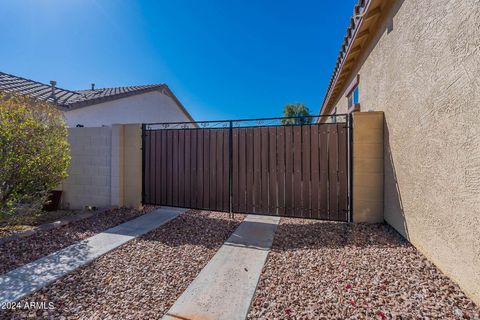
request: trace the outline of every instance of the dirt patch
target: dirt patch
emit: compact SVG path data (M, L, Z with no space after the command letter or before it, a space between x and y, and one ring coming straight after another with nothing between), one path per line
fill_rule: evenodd
M0 275L18 267L59 250L96 234L117 225L137 217L154 209L154 207L147 207L143 210L139 210L122 208L118 209L110 209L86 219L70 223L61 227L45 231L39 231L28 237L9 240L0 244L0 255L2 258L0 261Z
M81 210L57 210L48 212L44 211L27 215L18 215L6 216L0 219L0 238L7 237L23 231L30 230L37 226L41 225L41 224L53 222L60 219L77 214L81 212Z
M387 225L352 225L340 223L320 222L296 219L282 219L260 281L248 318L253 319L448 319L478 319L480 310L452 281L443 274L411 245Z
M243 219L244 215L236 215L234 220L227 219L227 214L223 213L200 212L190 211L145 235L128 243L97 259L89 265L81 268L22 300L20 304L33 301L51 303L55 306L55 310L19 310L3 314L3 318L21 319L23 317L34 317L58 319L65 317L69 319L158 319L162 317L216 252Z

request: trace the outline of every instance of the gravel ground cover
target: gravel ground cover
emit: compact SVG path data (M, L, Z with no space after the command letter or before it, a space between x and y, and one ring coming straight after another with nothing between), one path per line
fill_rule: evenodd
M30 236L23 238L15 239L0 243L0 275L18 267L59 250L96 234L117 225L137 217L153 210L155 207L150 206L140 210L123 208L115 209L111 209L86 219L70 223L61 227L45 231L39 231Z
M27 317L33 317L49 319L159 319L168 310L243 219L243 215L236 215L234 220L228 219L225 213L189 211L151 232L128 243L97 259L93 262L58 280L20 301L20 305L31 302L53 302L55 310L17 310L0 314L0 319L21 319Z
M354 225L293 219L282 219L279 226L249 314L248 319L479 319L480 309L453 283L411 245L387 225Z

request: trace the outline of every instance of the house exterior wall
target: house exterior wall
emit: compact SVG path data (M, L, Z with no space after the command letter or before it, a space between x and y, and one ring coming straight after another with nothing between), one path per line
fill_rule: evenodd
M392 10L382 19L380 31L372 41L352 77L360 75L359 94L362 111L381 111L385 112L384 139L384 219L409 240L444 272L458 283L476 302L480 303L480 129L480 24L480 0L446 0L440 4L434 0L396 0ZM338 114L346 112L347 102L344 93L336 105Z
M68 127L74 127L78 124L88 127L94 127L109 126L113 124L141 123L162 122L175 122L190 121L186 115L179 107L172 98L158 91L153 91L146 93L135 95L90 106L78 108L64 113L66 121Z

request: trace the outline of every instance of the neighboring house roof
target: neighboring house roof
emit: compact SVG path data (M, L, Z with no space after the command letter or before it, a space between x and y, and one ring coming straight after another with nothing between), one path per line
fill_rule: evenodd
M342 93L344 88L348 85L347 80L351 77L351 73L354 69L360 55L366 47L366 43L373 33L373 26L377 21L382 11L383 0L359 0L354 9L354 15L352 16L338 56L336 64L326 93L320 110L320 114L325 114L335 103L338 99L338 95Z
M52 95L52 87L46 84L5 73L0 72L0 90L19 95L28 95L32 97L51 102L55 100ZM68 102L81 97L82 96L78 92L62 89L57 87L55 90L56 104L60 106L66 106Z
M185 114L190 121L194 121L192 117L168 87L166 84L158 84L135 86L118 87L110 88L100 88L92 90L79 90L73 91L55 87L55 95L52 95L52 86L28 79L1 72L0 73L0 91L3 91L19 95L27 95L56 104L61 110L66 111L82 107L85 107L130 96L144 93L152 91L159 91L171 97Z

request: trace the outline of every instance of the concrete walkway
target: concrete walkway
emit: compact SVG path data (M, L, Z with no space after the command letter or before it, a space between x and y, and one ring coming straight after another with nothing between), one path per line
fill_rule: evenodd
M163 318L164 320L223 319L233 320L246 318L252 300L279 221L278 217L257 216L249 215L240 225L175 303Z
M44 257L20 267L0 276L0 305L10 302L16 301L97 258L102 255L124 244L129 241L150 231L164 224L186 211L186 209L170 208L164 207L112 228Z

